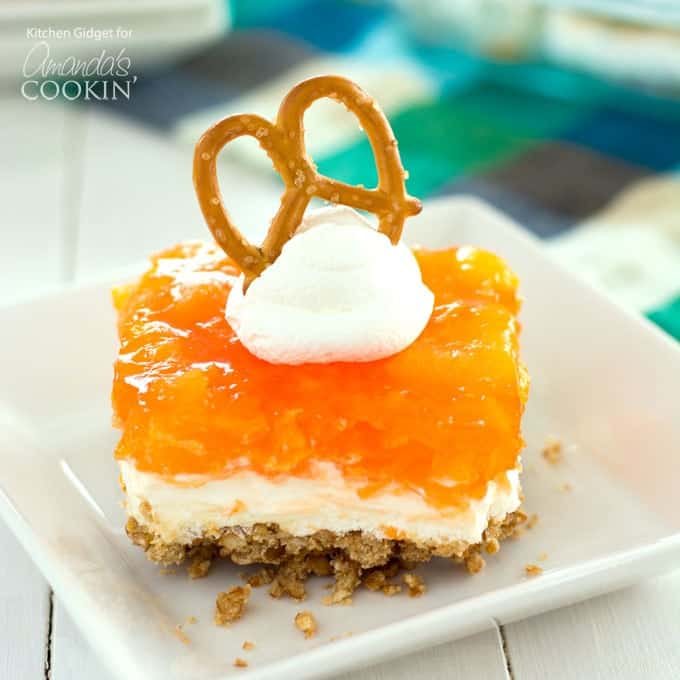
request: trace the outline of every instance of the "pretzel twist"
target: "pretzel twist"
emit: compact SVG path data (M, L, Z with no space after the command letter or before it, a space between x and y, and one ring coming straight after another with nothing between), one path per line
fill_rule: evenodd
M379 231L387 235L393 244L398 243L407 217L421 212L421 203L406 193L405 174L399 155L397 143L387 119L376 103L353 82L340 76L320 76L303 81L293 88L282 101L275 123L254 114L243 114L227 117L206 131L199 140L194 153L193 180L202 213L216 241L244 272L247 285L278 257L284 245L294 234L311 199L315 196L336 204L342 204L373 213L379 218ZM234 224L223 204L217 176L216 160L219 152L228 143L241 136L253 136L268 155L285 186L279 208L261 247L250 244ZM337 100L356 116L369 139L377 166L378 184L375 190L354 186L320 175L305 149L303 121L304 113L314 101L327 97Z

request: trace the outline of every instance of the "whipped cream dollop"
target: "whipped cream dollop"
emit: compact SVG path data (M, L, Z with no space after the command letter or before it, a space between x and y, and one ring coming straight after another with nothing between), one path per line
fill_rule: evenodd
M231 289L226 306L226 317L243 345L253 354L269 363L288 364L372 361L395 354L409 346L420 334L430 318L433 306L433 294L423 283L419 266L411 250L401 243L395 246L356 211L343 205L309 211L291 240L286 243L279 257L243 292L243 278Z

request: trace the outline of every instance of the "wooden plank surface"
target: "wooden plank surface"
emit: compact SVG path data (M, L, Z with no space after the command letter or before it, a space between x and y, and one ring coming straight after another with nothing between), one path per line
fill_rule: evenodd
M659 680L677 680L680 676L680 570L621 591L505 626L505 637L514 678L524 680L542 680L548 677L558 680L600 679L605 680L637 680L644 678Z
M114 680L113 676L108 671L83 637L81 632L71 618L63 604L59 599L55 597L52 630L52 647L50 680Z
M338 680L414 680L418 679L437 680L507 680L508 677L502 648L496 630L491 630L457 641L441 645L398 659L339 677Z
M29 680L43 678L46 664L48 659L47 650L50 604L50 592L47 584L29 558L5 525L0 522L0 551L2 555L0 559L0 677L4 680L24 679Z
M60 107L31 102L5 93L0 98L0 233L2 240L0 251L0 303L31 296L52 288L63 281L65 254L63 189L66 179L67 152L66 147L67 113ZM0 522L0 679L43 679L48 655L51 604L49 586L6 526Z

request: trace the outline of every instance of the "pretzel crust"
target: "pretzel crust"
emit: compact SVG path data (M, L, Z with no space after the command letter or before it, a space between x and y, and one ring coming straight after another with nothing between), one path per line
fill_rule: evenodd
M329 75L307 79L295 86L283 99L275 123L254 114L238 114L223 119L205 132L196 145L193 169L194 186L203 215L217 243L239 266L245 275L247 285L278 257L284 245L294 234L311 199L315 196L335 204L342 204L373 213L379 218L379 231L387 235L393 244L398 244L406 217L420 213L421 202L406 193L405 174L399 155L397 142L387 119L376 103L357 85L344 77ZM241 135L254 137L270 158L285 187L278 210L262 245L258 247L250 244L234 224L224 206L217 177L216 159L222 148ZM331 98L340 102L355 115L367 135L376 161L378 184L375 189L353 186L319 174L305 147L303 122L304 112L319 98Z

